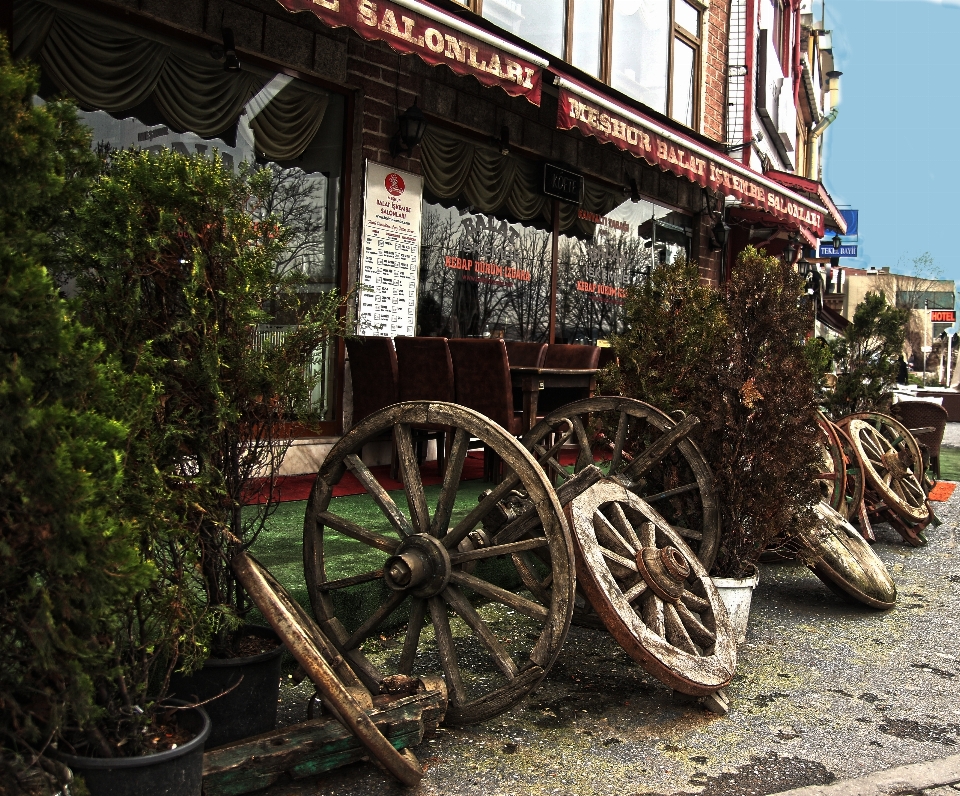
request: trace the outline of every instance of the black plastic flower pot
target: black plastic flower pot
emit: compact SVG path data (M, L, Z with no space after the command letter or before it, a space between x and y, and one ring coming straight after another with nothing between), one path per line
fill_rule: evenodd
M213 724L203 707L196 707L182 712L179 718L188 730L196 733L192 739L175 749L143 756L123 758L99 758L78 756L59 752L55 755L71 769L75 777L82 777L92 796L200 796L202 788L203 752ZM187 704L179 700L169 700L174 704Z
M215 748L244 738L273 730L276 724L283 645L279 644L275 649L254 656L222 659L210 658L200 670L188 676L174 676L170 690L179 698L192 703L203 702L214 726L205 748ZM240 632L280 640L272 628L249 625L242 628Z

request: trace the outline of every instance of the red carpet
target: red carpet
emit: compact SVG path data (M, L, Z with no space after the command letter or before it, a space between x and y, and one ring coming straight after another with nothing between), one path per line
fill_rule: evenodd
M316 474L293 476L282 476L277 479L276 487L279 494L278 502L308 500L316 478ZM470 451L467 456L460 481L479 479L483 477L483 451ZM348 469L334 489L334 497L363 494L366 490ZM379 483L388 491L403 489L403 483L390 478L390 465L383 465L369 468ZM420 468L424 486L442 483L436 461L428 461ZM264 481L254 485L246 504L256 504L265 502L267 485Z
M931 491L928 497L929 501L944 502L949 499L957 486L956 482L939 481Z

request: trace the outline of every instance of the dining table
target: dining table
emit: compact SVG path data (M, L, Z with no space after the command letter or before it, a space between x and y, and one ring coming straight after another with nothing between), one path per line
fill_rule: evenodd
M556 388L576 389L583 390L583 398L593 397L596 387L596 376L600 369L545 368L510 366L511 380L514 388L519 388L523 398L523 427L524 433L535 425L538 413L540 391Z

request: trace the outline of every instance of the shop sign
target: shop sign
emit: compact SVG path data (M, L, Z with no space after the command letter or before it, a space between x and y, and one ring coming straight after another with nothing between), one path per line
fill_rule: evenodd
M956 323L956 312L953 310L930 310L930 317L931 323Z
M858 245L842 245L838 248L831 245L821 244L819 247L819 257L825 258L842 257L857 257Z
M583 190L583 180L582 176L550 164L544 164L543 194L566 202L578 205L582 202Z
M749 178L730 168L729 162L702 157L697 151L689 150L657 134L653 124L647 127L608 112L561 86L559 94L557 126L561 129L578 129L582 134L592 136L604 143L610 143L653 165L728 196L733 196L745 205L763 210L781 219L790 219L822 236L824 231L823 214L793 200L786 195Z
M349 27L365 39L383 41L400 53L417 55L430 66L445 64L458 75L471 75L487 86L499 86L511 96L522 96L539 107L542 87L542 69L516 56L386 0L279 0L283 6L293 12L309 10L330 27Z
M367 160L365 183L358 321L358 334L395 337L399 335L412 336L416 334L416 305L420 255L422 198L422 177Z

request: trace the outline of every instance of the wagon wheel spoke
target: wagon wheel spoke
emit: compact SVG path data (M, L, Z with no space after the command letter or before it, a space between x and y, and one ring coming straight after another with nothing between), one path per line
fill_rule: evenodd
M648 588L646 582L641 579L641 580L624 592L624 597L628 603L632 603L646 592Z
M346 457L347 465L390 522L393 527L402 537L411 535L414 531L406 517L397 506L389 494L380 484L358 455L353 455Z
M413 527L415 533L428 533L430 529L430 517L422 482L418 460L413 445L410 424L400 423L395 426L394 437L396 443L400 477L403 484L406 495Z
M659 637L663 638L665 635L665 623L663 601L656 595L650 592L645 597L642 604L641 612L641 616L648 628Z
M623 471L623 475L633 480L639 479L657 462L689 435L692 430L699 424L699 419L692 415L689 415L679 423L667 431L639 456L633 460L627 468Z
M594 462L591 440L580 416L574 413L570 419L573 426L579 447L579 452L577 460L573 471L578 472Z
M340 533L384 552L393 553L399 545L398 541L368 530L349 520L329 512L320 512L316 518L325 526L332 528Z
M643 497L647 502L652 504L657 502L684 494L696 490L699 484L691 483L656 494Z
M629 540L634 552L640 548L642 544L633 526L629 521L619 503L614 503L611 507L611 521L620 532Z
M601 513L594 514L594 524L598 539L607 549L612 550L618 549L621 554L626 554L629 556L635 556L637 551L638 543L636 546L628 542L617 528Z
M543 620L547 618L549 612L543 605L464 572L454 571L451 575L451 582L472 590L485 597L500 603L530 618Z
M467 702L467 697L457 660L457 656L453 641L453 637L446 606L441 598L435 597L429 599L429 609L435 632L441 664L449 693L451 702L455 706L464 706Z
M664 604L664 625L666 638L676 647L692 655L699 655L700 651L693 642L687 630L684 626L675 606L670 603Z
M514 554L525 551L548 547L548 541L542 536L513 542L502 544L451 554L450 559L452 565L459 565L473 561Z
M519 476L515 473L507 477L465 517L441 540L444 547L448 550L455 548L475 528L480 524L485 516L496 507L497 503L510 493L520 482Z
M613 453L610 461L609 470L611 474L617 472L621 466L623 449L626 442L629 426L630 416L625 412L621 412L618 419L617 429L613 446Z
M411 674L417 651L427 609L427 601L423 599L413 599L411 606L410 615L398 666L399 673L407 675Z
M321 589L326 592L332 591L357 585L382 578L384 569L380 568L353 576L338 579L331 581L326 581L321 584Z
M464 429L460 428L456 431L445 473L440 495L430 528L431 535L438 538L443 536L448 529L468 449L470 436Z
M510 681L518 675L518 669L511 656L473 606L455 586L449 586L443 591L443 596L451 607L471 629L494 660L495 664L506 676Z
M407 597L406 593L398 592L393 594L377 608L343 644L344 649L349 650L355 649L379 627Z

